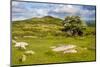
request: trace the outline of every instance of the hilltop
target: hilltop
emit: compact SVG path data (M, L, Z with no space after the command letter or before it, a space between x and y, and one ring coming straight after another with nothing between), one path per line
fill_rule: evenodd
M63 20L59 18L57 18L50 16L45 16L40 18L34 17L29 19L16 21L12 21L15 23L19 22L30 23L35 24L40 23L53 24L59 24L57 25L61 24L61 23Z
M25 36L30 35L37 36L41 37L40 36L55 35L62 33L60 29L63 27L62 24L63 20L61 19L50 16L43 16L45 17L37 18L35 17L30 19L18 21L13 21L12 25L13 29L12 28L13 32L12 33L15 37L15 35L18 36Z

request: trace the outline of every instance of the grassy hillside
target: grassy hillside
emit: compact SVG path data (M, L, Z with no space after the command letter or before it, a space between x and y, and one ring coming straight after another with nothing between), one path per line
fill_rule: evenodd
M12 22L12 35L15 36L23 36L27 35L25 36L29 35L32 36L30 35L35 36L40 36L38 37L43 36L48 35L46 36L51 35L58 35L56 34L61 33L61 30L60 30L62 27L62 20L58 18L48 17L50 16L46 16L42 18L34 18L27 20L20 21L16 21Z
M67 36L67 33L60 30L63 28L62 22L64 21L62 19L56 18L49 16L44 16L46 17L38 18L33 18L25 20L19 21L13 21L12 24L12 40L16 40L18 42L27 42L29 45L26 50L32 50L36 52L34 53L36 54L27 56L27 58L25 62L21 62L19 61L19 57L26 51L24 50L20 50L14 47L14 45L16 44L12 43L12 65L34 64L38 64L55 63L71 62L88 61L93 61L97 60L94 58L96 57L95 54L96 47L95 46L95 27L87 27L86 34L85 36L76 36L78 37L72 36L73 37ZM67 53L65 54L61 52L53 52L51 48L49 47L55 46L59 46L64 45L62 44L66 45L70 44L75 45L78 47L75 49L79 52L75 53ZM87 48L85 49L82 48Z

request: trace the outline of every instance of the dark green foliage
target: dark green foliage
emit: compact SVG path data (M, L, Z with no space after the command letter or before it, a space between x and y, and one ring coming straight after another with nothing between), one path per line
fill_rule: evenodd
M86 29L86 25L81 19L79 16L67 16L64 21L63 23L64 27L63 31L65 31L72 35L73 36L79 35L80 36L84 34L84 30Z

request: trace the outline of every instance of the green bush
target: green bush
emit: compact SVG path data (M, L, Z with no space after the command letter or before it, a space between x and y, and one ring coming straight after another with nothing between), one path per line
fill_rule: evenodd
M63 23L64 29L62 30L68 32L73 36L80 35L80 36L84 34L84 30L86 29L86 25L81 19L79 16L67 16L64 21Z

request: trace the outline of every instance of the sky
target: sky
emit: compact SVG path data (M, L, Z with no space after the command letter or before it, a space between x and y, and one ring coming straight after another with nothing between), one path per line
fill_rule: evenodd
M77 16L76 15L81 17L83 21L84 20L87 20L85 21L91 20L95 20L96 8L95 6L83 5L78 5L72 4L74 5L70 4L59 4L47 3L43 3L31 2L27 2L13 1L12 4L12 21L21 20L27 19L35 17L40 17L38 18L45 16L51 16L63 19L67 16L75 16L73 15Z

